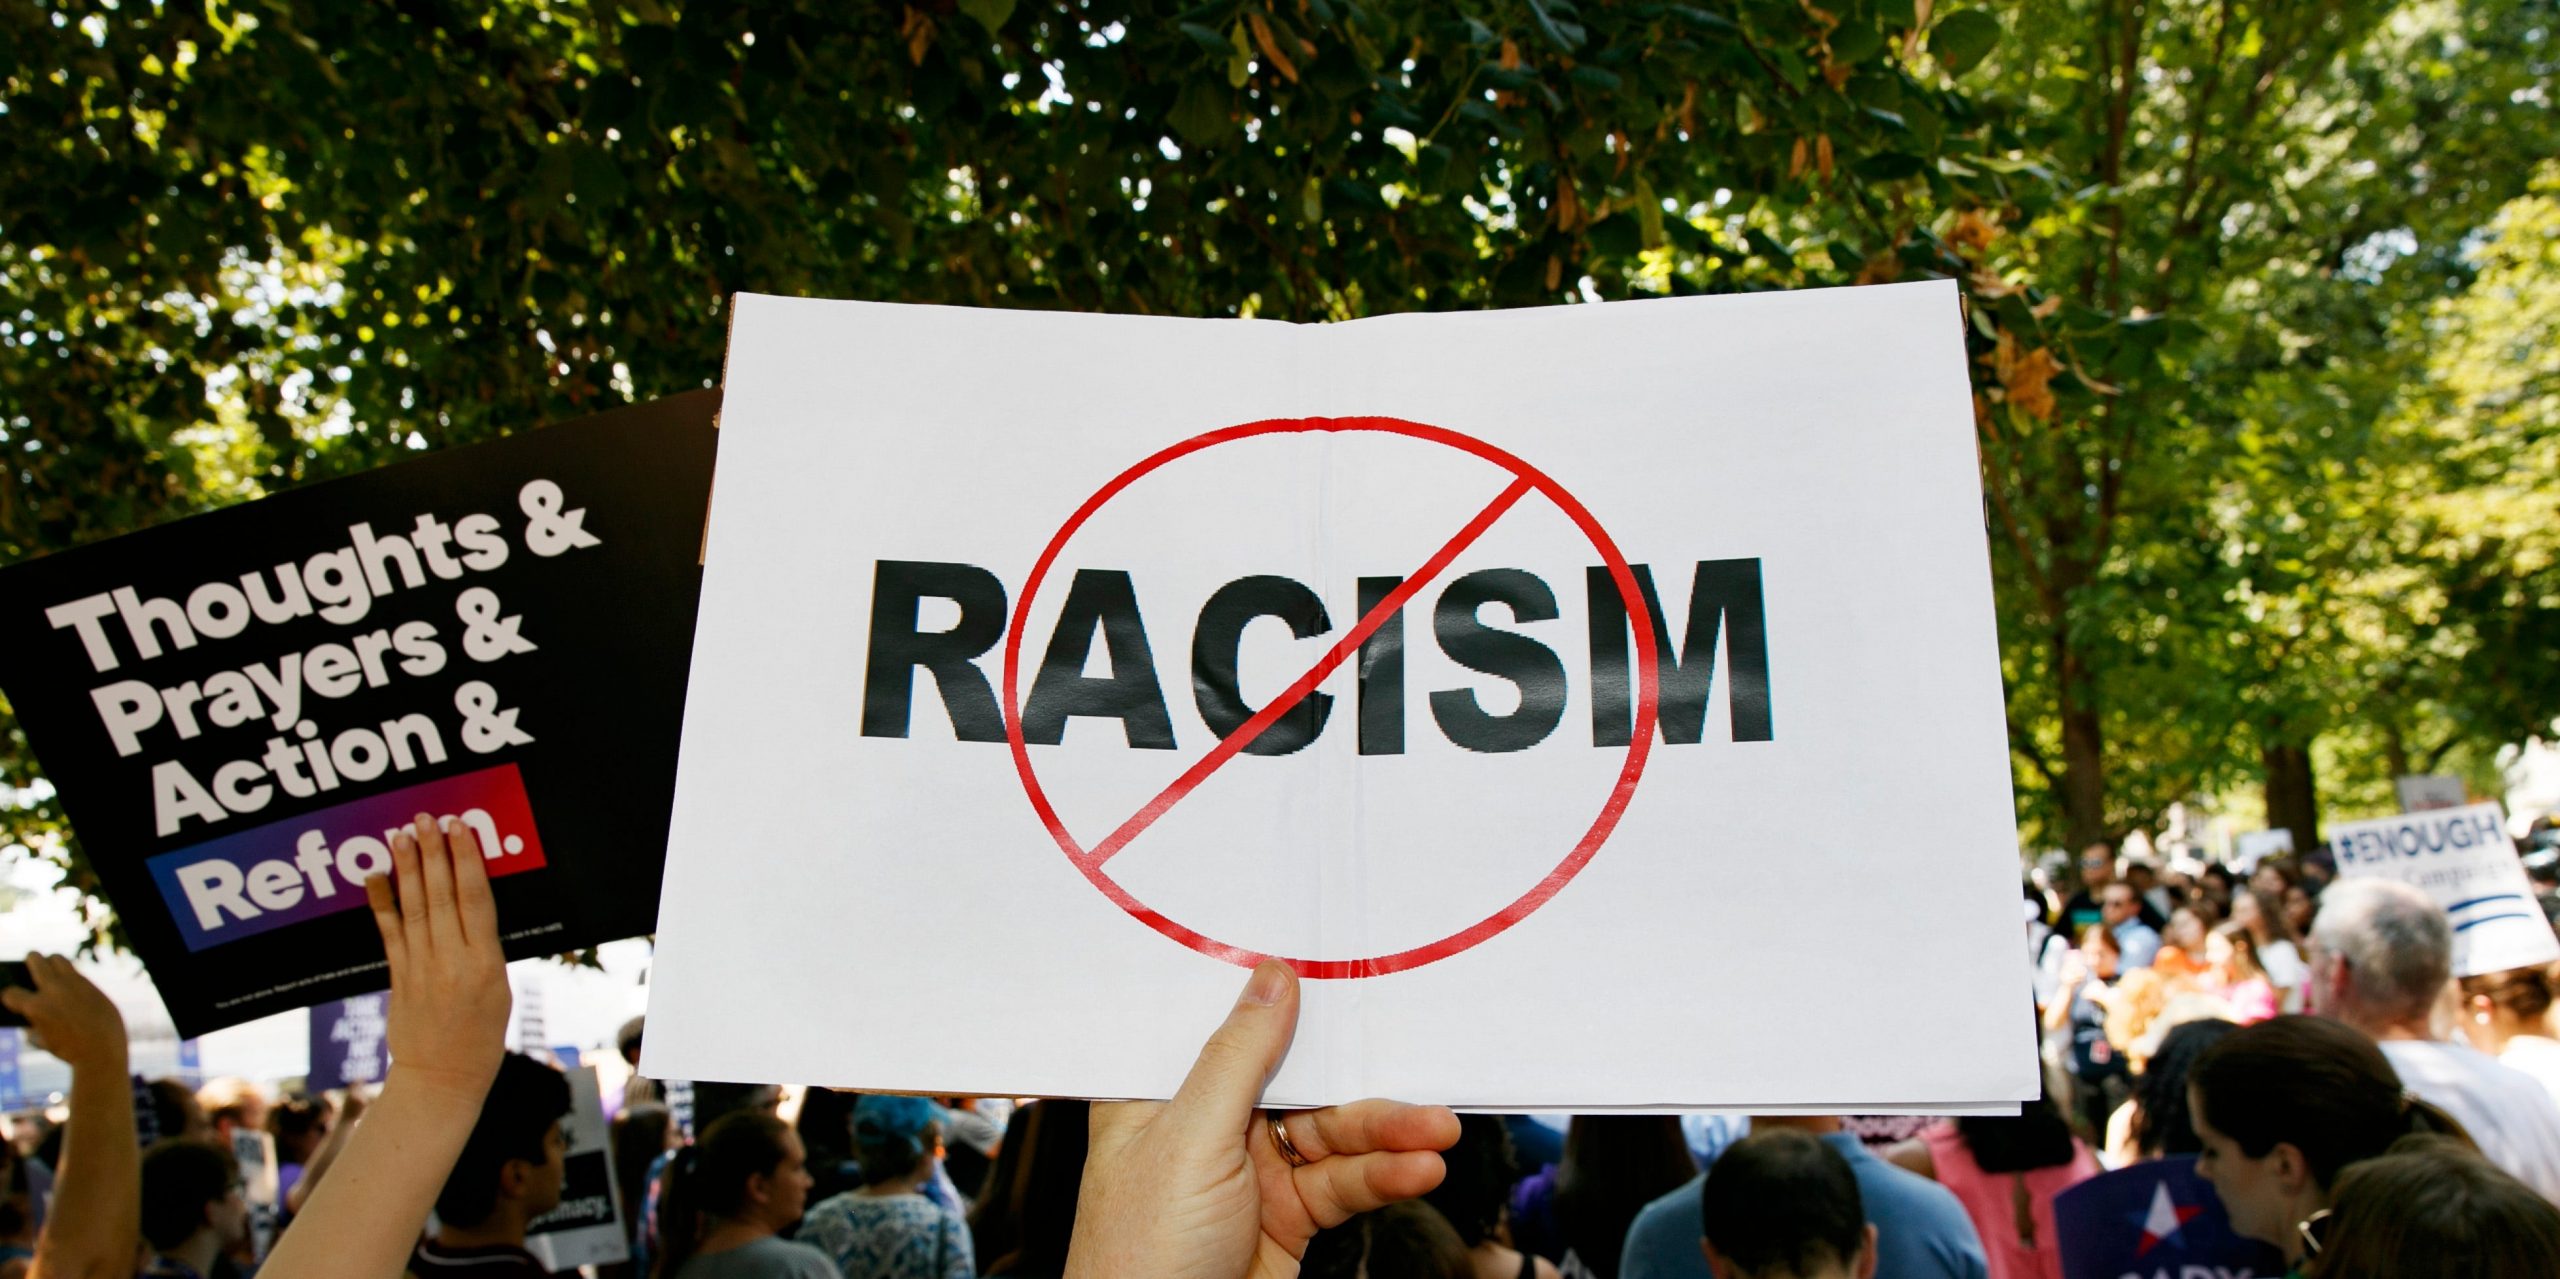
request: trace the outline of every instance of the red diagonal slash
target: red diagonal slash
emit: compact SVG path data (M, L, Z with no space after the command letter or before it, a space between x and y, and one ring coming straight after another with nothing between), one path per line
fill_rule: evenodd
M1318 687L1414 596L1535 487L1526 477L1516 479L1344 635L1311 668L1237 728L1085 855L1092 866L1101 866Z
M1463 432L1394 417L1266 419L1212 430L1165 447L1113 477L1071 513L1037 558L1013 610L1004 645L1001 701L1013 764L1037 818L1088 883L1132 918L1180 945L1222 962L1248 967L1268 956L1209 937L1153 909L1115 882L1100 864L1298 703L1387 619L1530 490L1544 496L1589 539L1615 585L1635 636L1653 634L1656 623L1631 566L1593 513L1566 488L1521 458ZM1519 480L1335 646L1323 663L1239 729L1101 847L1089 852L1069 833L1036 777L1023 731L1019 690L1021 648L1034 599L1065 544L1096 512L1146 475L1204 449L1248 439L1306 432L1376 432L1440 445L1491 463ZM1446 937L1388 954L1349 958L1286 957L1302 978L1355 979L1403 972L1452 956L1502 933L1555 897L1588 863L1619 823L1641 778L1656 732L1659 680L1657 644L1635 643L1635 714L1625 762L1590 826L1552 870L1494 913Z

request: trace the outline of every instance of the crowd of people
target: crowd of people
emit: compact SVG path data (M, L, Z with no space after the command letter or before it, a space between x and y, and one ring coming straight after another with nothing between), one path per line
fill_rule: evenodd
M1280 1115L1256 1108L1296 1026L1297 980L1283 964L1258 967L1173 1100L1157 1104L1045 1100L985 1113L963 1100L806 1090L790 1108L778 1086L632 1081L611 1120L612 1172L627 1214L629 1262L594 1268L599 1279L971 1279L975 1276L1365 1276L1369 1279L2054 1279L2062 1274L2056 1197L2111 1167L2190 1156L2241 1236L2272 1246L2302 1276L2560 1276L2560 1050L2551 971L2527 969L2454 979L2446 912L2417 890L2376 880L2331 881L2317 862L2263 862L2243 879L2211 866L2158 866L2102 846L2085 850L2070 885L2026 884L2027 955L2044 1049L2046 1092L2015 1115L1931 1120L1825 1116L1470 1115L1379 1100ZM562 1203L572 1091L558 1068L502 1048L510 1002L486 872L469 833L420 818L366 893L390 960L390 1073L378 1092L272 1101L246 1085L129 1087L124 1026L112 1005L61 958L30 957L31 987L0 996L73 1071L66 1117L32 1145L0 1144L0 1279L526 1277L549 1273L527 1244L529 1227ZM276 1150L272 1222L254 1222L233 1142L264 1131Z

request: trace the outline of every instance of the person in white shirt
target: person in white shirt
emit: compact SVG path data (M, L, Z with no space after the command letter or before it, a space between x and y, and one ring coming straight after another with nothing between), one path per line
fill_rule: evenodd
M2526 967L2461 979L2461 988L2471 1023L2468 1028L2471 1039L2485 1051L2495 1053L2500 1061L2535 1078L2560 1101L2560 1038L2553 1035L2554 986L2550 972L2542 967Z
M2421 890L2394 881L2355 879L2343 881L2326 892L2310 940L2308 995L2312 1011L2365 1032L2378 1042L2408 1090L2458 1119L2486 1157L2548 1198L2560 1202L2560 1105L2535 1079L2468 1046L2440 1041L2430 1032L2432 1011L2451 980L2452 931L2444 911Z

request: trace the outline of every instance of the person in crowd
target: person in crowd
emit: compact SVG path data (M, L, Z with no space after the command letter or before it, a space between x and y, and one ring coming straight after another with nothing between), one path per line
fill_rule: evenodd
M1526 1179L1515 1189L1511 1202L1512 1233L1518 1247L1553 1261L1568 1279L1584 1276L1611 1279L1617 1272L1629 1224L1650 1201L1691 1180L1698 1173L1678 1118L1665 1115L1576 1115L1568 1128L1563 1161Z
M112 1002L61 956L33 952L25 960L30 987L0 988L0 1005L24 1019L29 1042L70 1066L69 1113L55 1170L51 1208L34 1243L28 1279L126 1279L140 1252L140 1156L130 1082L127 1031Z
M666 1106L656 1102L644 1102L622 1108L610 1123L608 1141L611 1150L618 1193L628 1219L625 1223L626 1231L636 1235L649 1172L661 1156L678 1148L680 1135Z
M1301 1261L1299 1274L1305 1279L1469 1279L1475 1273L1470 1256L1455 1228L1426 1203L1407 1201L1364 1213L1316 1233Z
M2458 1118L2488 1158L2547 1197L2560 1198L2560 1107L2535 1079L2470 1047L2438 1040L2431 1029L2434 1010L2451 983L2452 932L2444 911L2422 890L2394 881L2367 878L2343 881L2327 891L2312 938L2308 989L2311 1009L2372 1036L2411 1091Z
M2124 882L2133 889L2141 902L2150 908L2145 917L2165 921L2180 904L2170 887L2161 881L2156 864L2148 858L2126 858L2123 874ZM2165 923L2156 926L2165 931Z
M547 1275L548 1271L524 1246L527 1223L559 1205L564 1184L566 1143L561 1124L573 1105L567 1080L559 1070L528 1056L509 1053L503 1060L479 1116L434 1205L440 1229L420 1246L409 1270L418 1279L467 1275L479 1278Z
M2082 886L2063 905L2061 924L2070 933L2077 937L2104 918L2103 897L2106 890L2118 882L2116 854L2110 845L2095 842L2083 850L2080 860ZM2152 908L2136 896L2136 912L2144 924L2155 931L2166 923L2165 917L2150 913Z
M1037 1107L1037 1102L1016 1108L1010 1115L983 1193L967 1214L974 1256L987 1260L981 1268L993 1274L993 1261L1012 1252L1019 1237L1019 1212L1024 1194L1031 1129ZM849 1110L845 1121L849 1137Z
M1506 1222L1509 1191L1522 1178L1516 1155L1501 1118L1489 1115L1463 1115L1459 1140L1443 1156L1447 1176L1426 1198L1455 1231L1468 1254L1472 1279L1561 1279L1554 1262L1511 1246Z
M140 1273L153 1279L207 1279L222 1271L222 1261L250 1234L250 1216L236 1162L229 1148L198 1139L172 1138L156 1143L141 1159L141 1227L150 1255Z
M2459 985L2471 1023L2467 1028L2475 1045L2535 1079L2560 1102L2560 1038L2555 1038L2552 1011L2554 1000L2553 974L2549 968L2536 966L2462 978Z
M2206 954L2211 987L2230 1007L2232 1020L2244 1025L2269 1019L2279 1013L2280 995L2262 964L2254 935L2236 918L2215 929L2209 937Z
M2297 945L2297 935L2287 922L2281 898L2253 887L2234 895L2230 923L2248 930L2257 959L2271 986L2281 994L2299 991L2308 973Z
M149 1100L152 1130L159 1138L178 1137L219 1142L223 1139L197 1098L196 1091L177 1078L163 1078L149 1082L145 1087Z
M2280 903L2287 888L2302 882L2301 874L2294 862L2282 857L2270 857L2260 861L2248 879L2248 887L2269 900ZM2236 908L2237 896L2233 901Z
M971 1279L976 1267L966 1223L959 1213L923 1194L941 1150L941 1107L923 1098L867 1095L856 1104L853 1120L855 1142L866 1185L824 1200L809 1211L797 1237L822 1249L847 1279Z
M2209 927L2227 917L2237 888L2237 881L2231 871L2220 863L2208 863L2198 878L2200 892L2194 903L2211 908L2207 922Z
M2101 919L2114 934L2120 950L2120 966L2126 970L2148 968L2161 945L2161 935L2145 916L2145 905L2129 884L2118 882L2106 886L2100 897Z
M2195 1171L2214 1186L2236 1233L2276 1246L2290 1263L2300 1264L2309 1250L2301 1225L2327 1207L2341 1171L2353 1163L2382 1154L2411 1132L2437 1132L2464 1138L2462 1126L2443 1111L2406 1093L2392 1063L2372 1040L2348 1026L2316 1017L2290 1015L2235 1030L2200 1056L2189 1076L2189 1113L2201 1146Z
M2206 971L2205 955L2210 931L2193 908L2180 905L2170 913L2166 927L2161 931L2162 945L2153 965L2165 977L2175 980L2196 978Z
M940 1100L945 1123L943 1172L956 1192L966 1203L973 1203L984 1193L986 1182L1003 1137L1003 1125L979 1111L975 1099L946 1097Z
M1981 1279L1989 1273L1982 1241L1953 1191L1891 1163L1842 1130L1838 1118L1806 1116L1754 1116L1752 1126L1754 1136L1780 1130L1797 1131L1838 1152L1855 1178L1867 1223L1876 1227L1878 1270L1892 1279ZM1714 1279L1698 1246L1702 1177L1647 1204L1628 1231L1619 1279ZM1719 1165L1744 1143L1738 1142L1717 1159Z
M227 1146L237 1133L265 1131L271 1106L264 1090L250 1080L237 1077L221 1077L207 1083L196 1092L197 1099L221 1142Z
M2329 1214L2307 1223L2304 1232L2312 1279L2543 1279L2560 1274L2560 1209L2458 1143L2423 1135L2403 1138L2385 1155L2350 1166L2338 1180Z
M2115 934L2102 921L2088 927L2081 935L2081 946L2064 964L2054 998L2046 1004L2043 1015L2046 1031L2069 1034L2069 1062L2078 1116L2089 1131L2101 1131L2106 1117L2130 1091L2130 1066L2106 1035L2107 1007L2100 997L2119 976L2119 953Z
M815 1181L811 1194L813 1203L862 1185L859 1163L855 1160L851 1121L858 1094L815 1086L805 1092L793 1124L806 1149L810 1171Z
M1918 1139L1887 1152L1892 1163L1946 1186L1963 1206L1983 1244L1989 1279L2061 1279L2061 1253L2053 1215L2054 1196L2102 1171L2095 1157L2073 1132L2061 1109L2048 1094L2023 1106L2016 1117L1976 1116L1935 1123Z
M639 1074L638 1069L644 1041L645 1016L634 1016L622 1024L616 1035L617 1051L632 1072L625 1081L620 1102L622 1108L655 1102L664 1103L667 1099L662 1083Z
M2168 1031L2149 1059L2126 1106L2125 1140L2117 1148L2123 1162L2199 1154L2202 1144L2194 1129L2188 1098L2188 1084L2193 1065L2203 1053L2239 1027L2228 1019L2208 1018L2184 1023Z
M361 1083L344 1089L339 1103L333 1107L325 1096L274 1108L270 1113L269 1128L277 1137L279 1169L279 1198L285 1221L300 1212L345 1146L369 1101Z
M1007 1224L1001 1233L978 1234L976 1218L972 1219L973 1252L988 1259L984 1274L1022 1279L1058 1279L1065 1273L1080 1196L1080 1184L1089 1147L1090 1105L1076 1100L1035 1101L1016 1111L1000 1151L997 1173L980 1208L996 1208Z
M833 1259L810 1244L780 1239L778 1233L800 1220L812 1180L806 1169L805 1150L793 1129L776 1116L749 1110L733 1113L712 1124L697 1143L679 1154L666 1206L666 1235L655 1273L656 1279L839 1279Z
M33 1179L30 1174L30 1161L11 1140L0 1136L0 1279L24 1279L34 1257L38 1231L34 1210Z
M2286 891L2283 901L2283 917L2292 935L2297 938L2307 937L2315 921L2318 908L2318 894L2307 882L2290 886Z
M1801 1131L1779 1128L1754 1132L1725 1152L1694 1189L1701 1234L1693 1245L1702 1255L1706 1272L1719 1279L1873 1279L1880 1269L1879 1230L1865 1206L1861 1183L1838 1148Z

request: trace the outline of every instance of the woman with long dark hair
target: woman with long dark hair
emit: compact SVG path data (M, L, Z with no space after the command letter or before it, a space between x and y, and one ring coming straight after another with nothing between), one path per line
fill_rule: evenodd
M1615 1279L1628 1228L1646 1204L1686 1183L1698 1173L1676 1115L1576 1115L1568 1130L1562 1163L1523 1183L1513 1199L1514 1242L1555 1262L1567 1278Z
M816 1248L776 1237L801 1217L811 1180L805 1168L805 1151L789 1124L757 1109L733 1112L713 1124L696 1145L678 1154L662 1206L662 1249L655 1271L656 1279L841 1279L830 1258Z
M1063 1274L1079 1205L1081 1181L1089 1145L1090 1103L1079 1100L1045 1100L1031 1103L1015 1113L994 1171L1004 1179L990 1178L981 1209L1000 1203L1012 1229L982 1274L1023 1279L1056 1279Z
M1507 1126L1499 1115L1460 1115L1460 1140L1443 1153L1445 1173L1442 1183L1423 1198L1445 1218L1466 1246L1475 1279L1559 1279L1555 1263L1514 1247L1507 1225L1507 1202L1511 1189L1520 1179L1521 1171Z
M2194 1063L2209 1049L2240 1027L2233 1022L2216 1017L2181 1024L2170 1030L2146 1064L2131 1100L2130 1142L2135 1158L2146 1160L2198 1154L2202 1148L2191 1119L2188 1086Z
M1895 1164L1939 1182L1955 1194L1983 1241L1990 1279L2061 1279L2061 1256L2053 1215L2054 1196L2102 1171L2096 1159L2078 1137L2049 1093L2024 1106L2016 1117L1969 1116L1931 1126L1919 1139L1899 1145L1887 1155Z
M2390 1062L2372 1040L2354 1029L2322 1017L2283 1016L2233 1032L2202 1055L2190 1075L2189 1098L2193 1122L2202 1146L2196 1169L2220 1194L2235 1233L2275 1245L2297 1265L2310 1252L2304 1225L2331 1208L2331 1193L2347 1166L2382 1154L2409 1133L2439 1133L2470 1140L2455 1119L2406 1091Z

